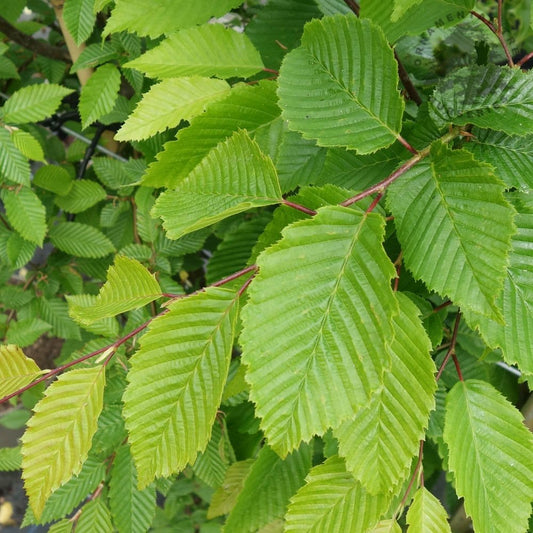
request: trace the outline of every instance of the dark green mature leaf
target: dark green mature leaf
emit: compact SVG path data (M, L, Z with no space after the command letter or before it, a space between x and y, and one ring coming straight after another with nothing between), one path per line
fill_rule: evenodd
M381 245L385 223L381 216L361 210L330 206L319 209L315 217L295 223L283 230L283 239L263 252L258 258L259 272L249 290L249 301L242 314L244 328L241 337L244 361L248 369L247 380L251 385L251 396L269 444L280 454L285 455L316 434L322 435L329 427L336 427L367 402L381 384L383 371L390 361L386 345L392 334L392 319L398 308L389 283L395 272Z
M22 438L23 476L25 487L34 516L40 518L49 495L73 476L79 473L91 447L91 441L97 427L97 420L103 405L103 391L105 383L105 369L98 367L75 369L63 374L46 390L44 398L34 407L34 414L28 422L27 429ZM43 446L47 451L47 461L42 460Z
M394 318L394 337L390 346L392 363L391 370L384 375L383 389L372 397L369 403L357 412L354 418L343 423L334 433L339 442L339 454L345 458L347 468L369 493L374 494L390 492L407 477L413 457L417 454L420 440L423 439L430 412L434 407L434 394L437 386L434 377L436 369L430 355L431 344L419 318L418 308L404 295L397 293L400 306L400 314Z
M166 477L182 469L196 458L197 453L206 447L225 383L232 350L236 314L237 296L233 291L217 288L210 289L169 305L169 312L153 321L147 333L141 338L141 348L131 359L132 367L128 374L129 385L124 395L126 425L130 434L129 441L137 469L140 488L146 487L155 477Z
M342 531L364 532L376 525L381 515L386 512L390 504L392 495L388 493L373 495L366 493L361 484L347 471L343 460L337 456L333 456L324 463L311 469L306 479L306 484L292 497L286 517L285 531L305 533L311 531L315 533L324 533Z
M478 162L466 151L453 151L436 142L431 149L431 160L421 162L392 185L389 190L388 202L394 217L399 240L403 248L405 264L417 279L422 279L429 288L451 298L457 305L501 320L501 315L494 300L502 289L512 233L516 230L513 224L514 210L503 198L504 185L492 175L492 167Z
M115 136L118 141L141 140L150 137L157 133L178 125L181 120L189 120L203 112L210 103L223 99L231 89L225 81L197 76L173 78L164 80L150 88Z
M204 113L192 119L191 124L188 128L180 131L178 140L166 143L163 151L157 155L157 160L150 165L143 181L143 185L172 188L179 184L201 161L216 145L229 137L239 129L246 129L250 134L258 129L262 125L271 123L279 116L280 110L277 104L276 84L269 81L264 81L255 86L240 84L233 87L227 98L219 102L212 103Z
M499 66L492 65L467 67L456 71L444 78L435 90L430 106L430 115L437 125L444 125L449 123L461 125L470 124L505 132L510 135L524 136L533 133L533 72Z
M117 59L119 54L117 47L113 43L107 42L97 43L91 44L84 48L79 56L70 69L71 73L74 73L81 69L88 68L88 67L93 68L101 64L114 59Z
M112 523L110 511L106 504L106 499L102 496L100 496L90 501L83 506L81 513L76 525L76 533L93 533L97 531L100 533L114 533L115 530Z
M68 194L57 196L55 202L57 206L69 213L79 213L84 211L106 198L107 194L104 188L99 185L96 181L81 179L73 182Z
M48 191L50 191L60 196L63 196L67 195L73 186L74 182L71 176L65 168L55 165L46 165L39 168L33 177L33 184Z
M236 133L225 142L220 144L207 155L202 161L174 191L168 191L160 195L151 214L163 218L163 225L169 239L176 239L190 232L201 229L227 217L247 210L253 207L265 206L282 202L282 195L274 166L271 160L261 152L258 146L244 130Z
M50 228L49 233L51 242L59 249L67 253L75 256L96 258L103 257L115 251L115 248L110 240L99 230L91 226L76 222L62 222L57 225Z
M116 0L114 8L104 31L104 36L112 32L127 30L142 36L156 37L163 34L167 34L178 29L191 27L206 22L212 17L218 17L241 4L243 0L218 0L214 2L210 0L197 0L185 3L172 0L159 0L156 5L152 0Z
M306 445L302 445L299 450L294 451L283 460L267 446L263 447L245 479L243 488L238 497L235 505L228 518L224 529L224 533L253 533L274 520L283 518L290 498L304 483L304 479L311 466L311 448Z
M29 162L25 156L16 148L11 135L7 129L0 127L0 178L3 180L8 180L12 182L29 186L30 184L30 167Z
M65 96L73 92L73 90L54 84L48 83L44 84L32 85L21 88L12 95L2 108L3 114L3 120L7 123L25 123L36 122L46 118L53 114L57 109Z
M468 380L456 384L447 396L444 437L449 449L449 468L454 474L458 497L464 497L465 512L472 517L474 529L488 533L498 533L502 531L517 533L526 531L533 497L533 435L525 426L521 415L499 392L486 382L475 380Z
M19 445L18 447L4 448L0 448L0 470L5 472L8 471L15 471L20 469L21 467L22 458Z
M280 105L291 129L302 132L304 138L315 139L320 146L343 146L364 154L374 152L393 143L399 135L404 107L403 99L397 89L398 81L396 60L380 29L366 20L362 20L350 15L339 15L309 22L306 26L302 38L302 45L288 54L280 70L279 87ZM372 57L373 61L367 61L368 56Z
M263 69L263 65L259 54L246 35L226 28L219 24L207 24L183 30L169 36L158 45L141 56L126 64L125 67L138 69L150 77L165 78L194 75L205 76L215 76L220 78L239 77L247 78Z
M10 344L15 344L21 347L26 347L31 345L43 334L51 329L51 325L37 318L34 317L11 322L4 341Z
M94 0L65 0L63 11L63 15L66 27L78 45L85 41L91 35L96 18L93 12Z

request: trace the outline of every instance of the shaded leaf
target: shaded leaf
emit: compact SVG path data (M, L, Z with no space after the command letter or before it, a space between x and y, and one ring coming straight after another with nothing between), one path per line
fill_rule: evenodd
M8 180L12 182L28 186L30 185L30 167L29 162L25 156L16 148L11 135L7 129L0 127L0 178Z
M40 167L35 173L33 177L33 184L48 191L52 192L60 196L64 196L67 195L73 186L74 182L71 176L65 168L55 165L46 165Z
M79 213L84 211L106 198L107 194L105 190L95 181L83 179L73 181L68 194L57 196L55 202L57 206L69 213Z
M83 506L81 513L76 525L76 533L93 533L97 531L100 533L113 533L115 530L112 524L110 512L106 504L104 497L100 496L99 497L90 501Z
M0 448L0 470L4 472L8 471L15 471L21 469L21 465L22 459L20 446L15 447L5 448Z
M49 236L51 241L56 247L62 251L75 256L96 258L103 257L115 251L115 248L110 240L99 230L89 225L76 222L61 222L55 226L52 226L49 231Z

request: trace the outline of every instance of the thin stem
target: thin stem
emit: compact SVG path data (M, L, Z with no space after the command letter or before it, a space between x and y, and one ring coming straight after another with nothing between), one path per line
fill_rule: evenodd
M441 310L453 304L449 300L441 304L433 309L432 313L437 313Z
M419 449L418 460L412 475L410 481L399 506L396 511L394 516L394 520L398 518L399 513L402 511L406 504L409 495L412 489L419 472L422 465L424 444L423 440L420 441Z
M279 76L279 71L273 69L267 68L266 67L262 69L264 70L262 71L274 74L277 76Z
M398 66L398 73L401 81L410 99L418 105L422 105L422 100L409 75L403 64L395 51L394 53Z
M355 15L359 16L360 8L358 4L353 0L344 0L346 5L353 11Z
M254 272L254 275L253 275L248 279L246 281L239 290L238 293L238 297L241 297L253 280L256 274Z
M533 59L533 52L530 52L530 53L521 58L516 64L519 67L521 67L527 62L531 59Z
M383 196L383 192L380 192L372 202L368 208L367 207L366 213L371 213L375 208L376 207Z
M455 348L457 340L458 331L461 318L460 310L457 314L450 344L450 346L442 363L435 378L438 382L450 358L454 358L454 362L456 359L455 352ZM458 374L461 381L463 380L460 370L458 367L458 361L455 366L458 370Z
M211 286L216 287L223 285L240 277L248 273L257 271L258 267L254 264L230 275L212 284Z
M457 374L460 381L464 381L460 367L458 359L455 352L453 352L452 355L453 360L455 365Z
M407 140L400 135L398 135L397 139L408 151L416 155L419 152L410 144L409 144Z
M490 29L490 31L494 33L495 34L497 34L497 31L494 25L487 19L481 14L476 12L477 11L470 11L470 12L473 16L477 18Z
M289 201L285 199L283 199L282 204L300 211L307 214L313 216L317 214L316 211L310 209L306 207Z
M490 31L494 33L500 42L506 56L507 61L509 66L513 67L514 63L507 43L503 35L502 18L502 8L503 0L498 0L498 8L497 23L497 27L491 22L482 15L473 10L469 12L477 18L484 24L488 27Z

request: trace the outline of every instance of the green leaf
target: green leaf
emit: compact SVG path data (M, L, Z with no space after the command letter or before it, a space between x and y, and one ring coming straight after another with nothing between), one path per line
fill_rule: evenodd
M26 86L16 91L8 100L2 108L4 114L3 118L6 123L26 123L37 122L50 116L56 111L64 97L73 92L73 89L68 89L59 85L50 83Z
M402 530L398 523L394 520L382 520L376 524L376 526L369 530L368 529L368 533L402 533Z
M34 317L21 320L13 321L10 324L5 339L8 344L14 344L23 347L29 346L35 342L40 336L51 329L51 325L37 318Z
M103 495L90 501L83 506L81 510L81 514L76 524L76 533L93 533L97 531L100 533L114 533L115 530L111 521L111 515Z
M330 427L337 427L364 405L381 385L383 372L390 362L386 346L393 333L392 318L397 312L398 306L389 282L396 275L393 266L382 248L384 221L381 215L337 206L328 206L318 210L318 214L312 218L295 223L284 230L282 240L262 253L257 260L259 272L248 290L249 300L242 313L243 327L241 338L244 361L248 369L247 380L251 385L250 397L254 402L269 444L283 456L316 434L321 435Z
M291 129L302 132L305 139L316 139L319 146L344 146L363 154L374 152L393 143L399 135L404 107L403 99L397 89L398 82L397 65L393 53L380 29L366 20L362 20L350 15L339 15L309 22L305 27L301 46L287 55L280 70L279 83L280 105Z
M387 511L391 500L391 495L384 493L373 496L365 492L362 486L345 469L344 460L334 455L324 463L312 468L306 479L306 483L292 498L285 518L286 522L285 531L306 533L311 531L315 533L326 533L336 531L342 531L365 532L376 525L381 515Z
M452 151L440 143L435 143L431 149L431 158L421 162L405 174L389 188L388 203L393 215L399 240L403 249L405 265L417 279L422 279L430 289L450 298L457 305L501 320L501 315L495 303L495 298L502 289L508 257L511 237L515 230L513 223L514 210L503 198L503 184L493 176L491 166L478 162L467 152L458 150Z
M282 460L276 453L266 446L262 448L250 469L236 503L227 520L224 529L224 533L253 533L276 519L283 519L290 497L304 484L304 479L311 466L311 448L303 444L300 449L293 452Z
M52 524L48 530L48 533L71 533L73 526L74 528L74 523L68 519L64 519Z
M533 435L525 426L521 415L499 392L486 382L475 380L456 383L447 398L444 437L449 449L449 467L454 474L457 494L464 499L465 512L472 517L474 530L489 533L506 532L517 533L526 531L533 498Z
M74 182L67 170L65 168L55 165L46 165L39 168L34 175L32 184L61 196L64 196L68 194L72 187Z
M371 495L391 491L408 476L412 459L416 455L428 424L430 411L434 408L436 384L434 377L436 370L430 355L431 344L419 318L418 308L404 295L397 293L401 313L394 318L394 336L390 348L392 363L391 370L385 374L383 389L372 397L369 403L357 412L354 418L343 423L334 433L339 442L339 454L346 459L346 467Z
M97 427L97 419L102 409L105 380L105 369L100 367L71 370L63 374L46 389L44 398L34 407L34 414L28 422L27 429L22 438L22 464L25 489L35 516L39 518L51 493L72 477L79 473L91 447L91 441ZM46 449L47 461L42 460L42 449Z
M155 85L145 94L133 112L115 136L116 140L123 141L145 139L157 133L178 125L181 120L190 120L195 116L203 112L210 103L223 99L228 93L230 89L225 81L196 76L166 79Z
M430 114L436 125L443 126L450 123L460 125L471 124L504 132L510 135L524 136L533 133L533 72L492 64L484 66L471 66L460 69L446 76L436 88L430 103Z
M4 397L32 382L45 372L40 369L33 359L26 357L21 349L14 345L0 345L0 398Z
M229 513L234 507L240 494L243 489L245 481L251 468L254 463L254 459L246 459L248 460L239 461L230 466L227 470L223 483L215 492L212 497L206 518L211 519Z
M408 10L420 4L424 0L394 0L394 8L391 17L392 22L397 22L401 17L405 15Z
M174 187L187 176L216 145L229 137L239 129L246 129L250 134L262 125L270 123L279 117L280 110L277 104L276 84L269 81L264 81L255 86L240 84L236 85L224 100L210 104L206 112L192 119L191 124L188 128L181 130L177 141L172 141L165 144L164 151L157 155L157 161L151 164L143 180L143 185L158 187L164 186L170 188Z
M84 211L106 198L107 194L105 190L95 181L85 179L81 179L73 182L68 194L56 197L55 202L60 208L69 213L79 213Z
M63 339L81 339L79 328L69 316L67 303L62 299L57 298L49 299L42 297L37 299L37 303L40 316L44 321L52 325L52 334Z
M240 5L243 0L217 0L215 4L210 0L197 0L185 3L181 2L177 3L173 0L159 0L156 5L150 0L116 0L114 8L104 30L104 36L110 33L125 30L136 33L141 36L156 37L183 28L191 27L206 22L213 17L219 17L225 14L231 9Z
M478 159L489 163L494 166L497 175L505 182L508 187L525 188L533 189L533 135L520 137L516 136L508 136L504 133L488 130L474 130L475 136L463 146Z
M44 155L43 149L40 143L32 134L22 130L14 130L11 134L12 141L18 150L27 158L36 161L46 163Z
M25 239L38 245L42 246L47 229L46 222L46 214L45 207L38 196L29 187L23 187L16 191L5 189L1 190L1 198L5 208L7 219L16 231L20 233Z
M151 214L163 218L163 225L169 239L176 239L187 233L206 227L227 217L253 208L282 202L282 195L274 166L271 160L261 152L258 146L245 131L240 131L212 150L178 187L175 191L168 191L160 195Z
M70 69L70 73L74 73L85 68L93 68L101 64L119 58L119 53L115 44L108 42L103 42L101 43L97 43L91 44L82 50L80 55Z
M246 35L224 27L220 24L207 24L183 30L169 36L156 47L130 62L126 63L125 67L138 69L150 77L163 79L173 77L197 75L202 76L215 76L220 78L239 77L247 78L263 69L261 57Z
M103 257L111 253L115 252L115 248L110 240L99 230L91 226L76 222L62 222L50 228L49 233L50 240L56 247L62 251L75 256L97 258Z
M496 304L504 318L505 324L501 324L475 313L466 313L465 316L472 327L478 327L487 344L493 347L501 347L505 360L510 364L517 364L524 373L533 373L533 212L529 210L518 207L519 212L514 220L518 230L512 238L512 247L502 293L497 297Z
M141 348L131 359L132 367L128 374L129 385L124 394L126 426L129 432L129 441L137 469L140 489L146 486L156 477L166 477L181 470L189 463L193 463L198 452L206 448L221 398L231 356L236 315L237 295L228 289L210 288L205 291L170 304L168 313L152 321L148 331L141 339Z
M18 150L13 141L12 136L8 130L0 126L0 178L16 183L28 186L30 185L30 167L29 162L25 156Z
M112 111L118 96L118 92L120 88L120 72L114 64L107 63L96 70L83 87L81 91L79 106L79 110L82 120L82 128L85 129L98 119Z
M102 287L94 302L90 307L77 304L76 296L67 297L70 313L80 324L90 324L100 319L117 315L143 306L155 300L161 296L161 290L155 277L137 260L117 255L113 266L109 268L106 282Z
M154 517L156 506L156 496L154 487L150 486L141 491L137 489L137 476L133 460L130 453L129 447L126 443L117 450L111 473L109 496L111 512L114 523L120 533L142 533L148 531Z
M447 513L437 498L424 487L420 487L416 492L412 503L407 513L408 533L451 533Z
M4 56L0 56L0 79L4 80L5 79L20 79L19 72L18 74L17 66L8 58Z
M20 470L22 458L19 445L16 447L4 448L0 448L0 470L5 472L8 471L13 471Z
M65 0L63 11L63 16L66 27L74 39L75 43L79 45L88 39L92 32L96 18L93 12L94 0Z

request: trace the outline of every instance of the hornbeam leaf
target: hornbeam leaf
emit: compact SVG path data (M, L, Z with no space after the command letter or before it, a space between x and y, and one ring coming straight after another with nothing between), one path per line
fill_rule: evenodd
M118 254L114 264L109 269L106 283L102 287L94 302L90 307L78 305L75 296L67 297L70 315L82 324L90 324L100 319L113 316L145 305L161 297L161 290L155 276L136 260Z
M49 236L52 244L62 251L75 256L82 257L99 258L115 252L114 244L100 231L92 226L76 222L61 222L55 226L52 226L49 231Z
M208 442L227 376L232 349L238 296L231 290L210 287L206 291L168 305L169 312L153 320L148 331L141 339L141 348L131 359L132 367L128 374L129 384L124 394L126 426L129 432L129 440L138 475L139 487L144 488L156 477L166 477L181 470L189 463L193 463L198 452L204 450Z
M0 470L4 472L9 471L13 471L20 470L22 458L19 445L18 447L0 448Z
M406 517L408 525L408 533L451 533L451 531L446 510L443 507L439 500L424 487L422 487L417 490Z
M56 205L68 213L79 213L84 211L106 198L107 194L104 188L95 181L84 179L77 179L71 184L69 193L59 196L57 196L55 200Z
M48 371L40 369L33 359L26 357L22 350L18 347L12 344L0 345L0 399L8 395L27 385L36 379L42 374Z
M508 257L511 237L515 230L513 223L514 210L503 197L504 185L493 176L491 166L476 161L468 152L458 150L452 151L440 143L436 143L431 147L431 160L421 162L394 183L389 189L388 202L395 221L398 237L403 249L405 264L417 279L422 279L429 288L449 298L458 305L501 321L501 314L495 304L495 298L502 289Z
M370 530L368 530L368 533L402 533L402 530L398 523L394 520L381 520L377 525Z
M80 97L79 110L82 120L82 129L86 128L106 114L112 111L118 96L118 92L120 87L120 73L115 65L108 63L97 69L82 88Z
M163 218L163 225L169 239L176 239L186 234L210 225L224 218L253 208L282 202L282 196L275 168L270 158L261 152L256 142L250 139L245 131L239 131L225 142L220 144L207 155L204 159L175 190L161 194L154 207L152 214Z
M472 517L474 529L486 533L497 533L502 532L517 533L526 531L533 498L533 436L523 423L522 415L490 384L476 379L457 382L447 396L444 435L449 451L449 466L455 477L457 496L463 497L466 513Z
M496 303L504 318L506 324L501 324L475 313L468 312L464 315L471 327L478 327L482 336L491 347L501 347L505 361L510 364L516 364L524 373L533 373L533 211L517 206L518 212L515 221L518 231L512 238L512 249L502 292L497 298Z
M153 486L148 487L140 492L137 487L137 476L128 445L124 444L117 450L111 473L109 496L111 512L114 523L120 533L145 533L150 527L156 510L156 494Z
M75 369L63 374L46 389L44 398L34 407L34 414L28 422L27 429L22 438L22 465L25 488L35 517L39 518L50 494L73 476L79 473L91 447L92 438L97 428L97 420L103 405L103 393L105 382L105 369L97 366L92 368ZM48 460L43 462L43 452Z
M192 77L172 78L167 79L151 87L115 136L118 141L139 140L145 139L165 130L169 127L177 126L181 120L189 120L206 110L207 105L215 101L223 99L231 89L225 81L197 76Z
M62 100L66 95L71 94L73 90L54 84L39 84L21 88L12 95L2 108L4 114L3 119L6 123L22 123L37 122L46 118L53 114L59 106Z
M243 0L218 0L214 2L210 0L196 0L192 2L177 2L173 0L158 0L157 4L151 0L116 0L115 5L104 31L104 36L110 33L125 30L136 33L141 36L147 36L154 37L180 29L194 26L206 22L213 17L219 17L225 14L231 9L240 5Z
M435 366L430 356L431 343L418 316L418 308L404 295L397 293L401 313L394 318L394 338L390 347L392 362L391 370L385 374L383 389L372 397L369 404L358 411L353 419L343 423L334 433L339 442L339 454L345 458L347 468L369 493L375 494L390 491L407 477L413 457L417 454L419 442L423 437L428 423L430 411L434 408L436 384L434 377Z
M237 84L223 101L212 103L204 113L192 119L190 126L180 131L178 140L166 143L163 151L157 155L157 160L149 166L142 185L157 187L165 187L172 188L179 184L209 152L215 146L229 137L239 129L246 129L250 134L263 125L271 123L278 118L281 111L277 105L276 86L272 81L263 81L256 85Z
M392 319L399 307L389 284L395 274L394 268L381 246L385 227L383 217L375 213L365 213L362 209L328 206L320 209L314 218L297 222L284 229L281 241L264 251L258 258L259 272L249 288L249 301L242 313L243 329L241 340L243 347L243 359L248 368L247 379L251 386L250 397L254 403L268 442L282 456L317 434L322 434L330 427L337 427L370 399L371 395L381 386L384 369L391 362L386 345L393 333Z
M502 131L508 134L521 136L533 133L533 72L491 64L486 66L471 66L460 69L445 77L436 88L430 104L430 115L437 125L453 124L464 125L469 123L485 128Z
M66 27L73 37L75 42L79 45L83 42L88 39L92 32L96 18L93 12L94 0L65 0L63 11L63 15Z
M114 533L115 530L111 521L111 515L104 498L101 496L90 501L83 506L81 510L81 514L77 522L75 531L78 533L93 533L97 531L100 533Z
M31 134L22 130L13 130L11 134L13 142L16 147L23 155L29 159L47 164L42 147L38 139Z
M17 191L13 191L6 189L1 190L1 198L4 204L7 217L13 228L27 240L36 244L42 246L47 229L46 222L46 212L45 207L35 192L30 187L23 187Z
M220 24L206 24L201 26L183 30L169 36L156 47L130 62L126 63L125 67L138 69L150 77L164 78L195 75L204 76L215 76L220 78L239 77L247 78L263 69L261 57L246 35L226 28Z
M369 529L376 526L381 515L386 512L390 504L392 496L388 493L373 495L367 494L361 484L347 471L343 460L337 456L333 456L320 465L314 467L307 476L306 483L292 498L285 518L286 522L285 531L306 533L311 531L315 533L325 533L340 531L365 532Z
M305 444L282 460L269 446L263 447L251 467L235 505L228 518L224 528L224 533L254 533L275 520L283 518L290 498L303 485L305 477L311 466L311 448Z
M397 22L401 17L405 15L408 10L420 4L424 0L394 0L394 8L391 17L392 21Z
M343 146L364 154L374 152L393 143L399 135L404 107L404 103L397 89L398 82L397 65L393 53L380 29L368 20L362 20L350 15L337 15L310 22L305 27L301 46L287 55L280 70L279 87L280 104L290 128L301 132L306 139L316 139L319 146Z
M17 148L14 143L12 136L8 130L0 126L0 179L6 179L12 182L30 186L30 178L31 174L29 161Z

